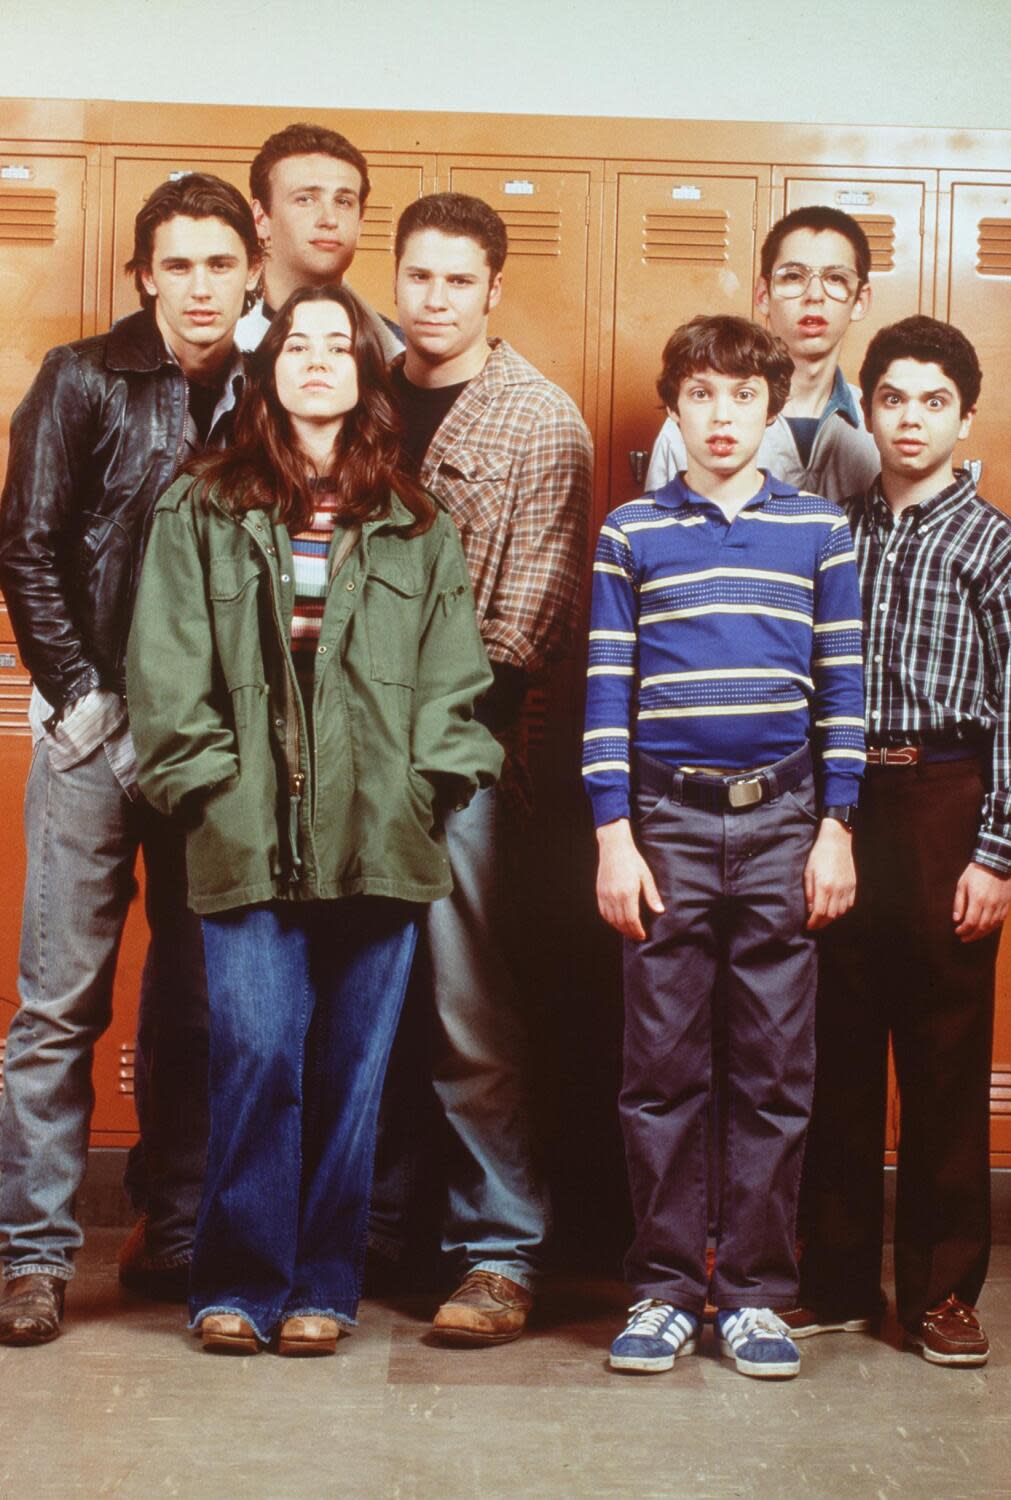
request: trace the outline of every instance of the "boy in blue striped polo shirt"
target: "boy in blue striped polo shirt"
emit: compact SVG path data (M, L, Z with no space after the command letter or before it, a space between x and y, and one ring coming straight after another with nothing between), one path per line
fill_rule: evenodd
M779 339L745 319L722 316L693 319L667 341L658 390L681 429L688 455L686 471L663 488L615 510L602 528L594 568L583 775L593 807L599 847L598 902L602 916L624 936L625 1071L619 1100L636 1228L625 1271L636 1295L627 1327L611 1347L612 1368L655 1372L694 1349L708 1292L716 1306L721 1348L746 1375L783 1377L799 1371L798 1352L776 1311L794 1306L798 1281L794 1245L798 1184L812 1089L816 961L812 934L851 907L855 889L850 828L864 762L860 603L850 531L839 508L759 470L755 459L766 427L786 401L793 363ZM713 1014L726 1016L726 1106L717 1258L710 1288L706 1271Z

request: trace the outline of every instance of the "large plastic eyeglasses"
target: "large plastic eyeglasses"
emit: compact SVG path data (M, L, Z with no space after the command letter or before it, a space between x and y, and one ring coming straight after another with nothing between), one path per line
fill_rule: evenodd
M786 299L799 297L806 292L813 278L817 276L827 297L840 302L846 302L855 296L861 284L856 272L846 267L833 265L816 267L797 262L788 262L776 268L771 275L771 289L777 297Z

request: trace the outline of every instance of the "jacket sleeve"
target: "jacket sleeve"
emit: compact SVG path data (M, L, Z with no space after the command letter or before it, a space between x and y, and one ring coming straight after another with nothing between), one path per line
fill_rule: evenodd
M146 798L160 811L172 815L191 794L207 793L238 775L238 759L234 730L217 706L221 696L215 693L216 661L204 565L197 525L197 506L189 480L180 480L171 488L157 505L142 571L127 652L127 699L129 719L137 756L139 785Z
M563 653L577 630L586 569L593 458L590 434L573 404L559 393L537 411L521 435L523 452L514 480L516 495L510 519L510 531L494 593L482 624L482 634L492 660L516 666L533 675Z
M99 685L99 671L90 660L69 603L68 576L79 519L78 487L91 462L96 414L73 348L62 346L51 350L11 422L9 460L0 516L0 580L21 656L40 692L57 711Z
M493 736L474 716L474 703L492 682L492 674L477 625L472 594L459 536L453 523L441 514L436 523L443 533L430 580L426 620L420 643L411 752L412 768L437 784L448 777L454 802L464 806L476 790L493 782L500 772L504 752Z

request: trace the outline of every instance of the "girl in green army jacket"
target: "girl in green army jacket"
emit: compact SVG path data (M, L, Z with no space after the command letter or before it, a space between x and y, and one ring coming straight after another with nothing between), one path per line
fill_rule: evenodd
M207 1170L191 1271L190 1314L206 1348L251 1353L277 1336L280 1353L328 1353L356 1318L379 1093L413 955L418 905L445 895L452 886L439 832L440 807L464 804L499 772L500 748L471 712L491 678L476 622L456 527L400 468L397 429L381 351L352 294L331 288L299 290L276 315L252 362L231 449L202 458L157 504L138 594L127 664L128 700L142 791L156 808L185 820L191 905L203 918L211 1017L211 1124Z

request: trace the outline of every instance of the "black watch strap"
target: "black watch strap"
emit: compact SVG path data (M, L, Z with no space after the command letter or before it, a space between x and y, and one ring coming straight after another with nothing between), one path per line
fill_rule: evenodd
M841 822L848 830L852 831L854 821L856 813L856 804L833 804L823 807L823 817Z

